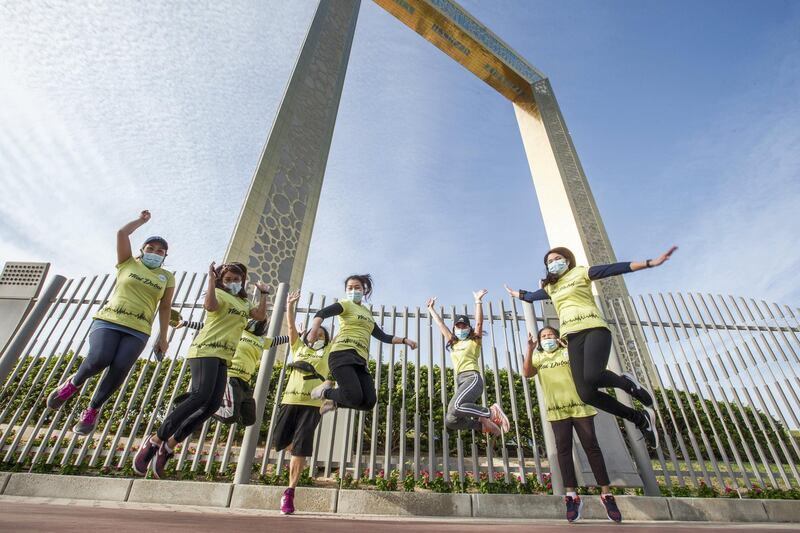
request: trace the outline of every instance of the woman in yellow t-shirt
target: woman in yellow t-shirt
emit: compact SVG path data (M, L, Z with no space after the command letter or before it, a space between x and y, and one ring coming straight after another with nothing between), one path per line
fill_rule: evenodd
M569 249L562 247L553 248L545 254L544 263L547 270L546 276L541 282L542 288L535 291L513 290L506 285L507 292L513 297L529 302L551 299L557 312L562 336L567 340L571 372L581 401L634 423L651 446L658 447L658 436L656 429L652 395L630 374L618 375L606 369L612 344L611 333L595 301L590 284L595 280L659 266L668 260L677 247L673 247L657 258L639 262L616 263L589 267L577 266L574 254ZM645 411L631 409L600 389L609 387L622 389L644 405Z
M255 284L261 295L258 307L251 306L245 288L247 269L240 263L227 263L217 268L212 261L209 268L204 307L208 314L204 326L193 340L187 356L191 374L191 388L189 397L167 415L155 434L144 439L134 459L133 469L136 474L145 475L151 463L155 479L161 479L164 475L165 467L174 454L175 447L212 416L221 403L227 382L227 367L231 361L248 319L265 320L268 288L264 282Z
M431 317L438 326L446 342L447 349L451 351L455 384L455 391L449 403L445 417L445 426L451 430L474 430L497 435L510 429L509 421L499 404L495 403L487 408L476 403L483 393L484 385L480 364L483 318L482 299L488 291L483 289L473 293L475 301L475 327L471 327L468 315L457 315L454 319L453 330L448 328L435 309L436 298L431 298L427 301L426 306Z
M283 493L280 510L282 514L293 514L295 510L293 501L295 489L305 466L306 457L311 456L313 452L315 431L321 419L320 407L324 402L320 399L312 399L311 392L316 386L327 379L329 371L330 334L324 326L320 326L320 337L309 345L303 340L303 332L299 332L295 325L296 315L296 306L300 296L300 291L292 291L287 298L286 320L293 361L286 366L290 373L287 377L274 427L272 444L276 451L285 450L291 453L289 468L289 486Z
M311 393L312 399L327 399L319 409L322 414L339 406L366 411L373 408L377 400L374 381L368 367L370 337L374 337L381 342L393 344L403 344L415 350L418 344L410 339L390 335L386 333L375 323L370 309L362 303L362 299L368 299L373 290L373 280L369 274L350 275L345 281L346 298L322 309L316 313L307 336L307 343L312 344L318 340L321 334L321 325L324 319L335 316L339 317L340 331L332 343L329 358L330 370L338 387L333 389L333 384L327 381L315 388Z
M133 257L130 236L133 232L151 219L150 211L143 210L137 219L128 223L118 230L116 240L117 262L116 284L108 301L93 318L89 336L89 352L75 373L49 394L47 401L48 408L58 409L78 392L83 384L91 377L109 369L98 384L88 406L73 429L76 434L88 435L96 428L102 406L122 384L149 339L156 310L158 310L160 330L155 345L156 352L165 353L168 347L167 336L171 305L175 283L172 273L160 267L167 255L168 245L164 238L156 236L146 238L138 256Z
M602 452L598 443L594 424L595 408L583 402L579 396L572 376L567 350L557 329L545 326L539 331L537 340L529 333L527 353L523 363L522 375L529 379L538 374L547 415L555 437L559 467L564 481L567 520L571 523L580 519L583 503L576 492L577 482L572 452L573 428L577 434L588 459L597 484L601 486L601 499L609 519L620 523L622 517L609 487L610 482Z

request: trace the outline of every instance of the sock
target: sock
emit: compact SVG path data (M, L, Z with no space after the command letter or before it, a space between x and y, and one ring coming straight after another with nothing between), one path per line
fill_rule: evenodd
M173 454L173 449L170 448L167 441L163 441L163 445L166 451L171 454L172 452Z
M566 493L566 496L570 497L575 498L577 497L577 493L574 491L570 491Z

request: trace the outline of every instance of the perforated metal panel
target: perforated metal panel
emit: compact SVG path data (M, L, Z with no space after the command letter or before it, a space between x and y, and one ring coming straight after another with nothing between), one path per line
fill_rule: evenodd
M28 299L36 297L44 281L49 269L49 263L7 262L4 266L0 279L0 298L24 299Z

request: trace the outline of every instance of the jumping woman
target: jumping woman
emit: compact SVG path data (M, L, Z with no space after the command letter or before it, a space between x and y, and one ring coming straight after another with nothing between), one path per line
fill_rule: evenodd
M568 353L557 329L546 326L539 331L538 340L529 334L527 354L524 360L522 373L528 379L538 374L547 411L547 419L552 427L556 442L558 462L565 486L566 519L571 523L581 519L583 503L576 492L577 482L572 452L573 428L577 434L588 459L597 484L601 486L601 500L611 521L620 522L622 517L609 486L610 481L601 449L598 442L594 424L595 408L583 402L577 392L570 368Z
M109 300L93 318L89 336L89 352L75 373L48 395L47 406L52 409L58 409L79 391L81 386L90 378L108 369L98 385L87 409L83 412L73 430L77 434L88 435L96 428L102 406L120 386L144 348L150 336L155 313L158 309L160 330L155 345L156 352L163 353L168 349L167 334L175 283L173 275L161 267L167 254L168 244L164 238L156 236L146 238L137 257L133 257L130 239L132 233L151 219L150 211L144 210L137 219L128 223L118 230L116 242L117 253L116 284Z
M361 301L370 297L373 289L373 280L369 274L349 276L345 281L346 298L322 309L316 313L307 336L307 343L313 345L319 338L323 319L338 315L340 330L332 344L329 357L330 370L337 384L335 389L330 381L323 382L311 392L311 398L327 400L320 409L321 413L334 409L338 406L365 411L373 408L377 400L374 382L368 366L370 335L384 343L403 344L415 350L418 344L410 339L390 335L384 332L375 322L369 309Z
M203 424L217 409L221 403L227 382L227 367L232 359L239 341L249 319L265 321L268 287L263 281L256 284L261 294L259 305L255 307L250 304L244 285L247 275L246 267L239 263L225 264L217 268L213 262L209 266L207 291L205 295L204 306L208 314L206 323L193 340L188 352L187 357L191 373L191 389L189 397L169 413L155 434L145 438L134 459L133 468L138 475L145 475L152 461L154 478L162 479L168 461L174 454L175 447Z
M482 299L488 291L484 289L473 293L475 300L475 327L471 327L468 315L456 315L452 331L447 327L434 308L436 298L430 298L426 305L431 317L438 326L446 342L447 349L452 350L451 357L453 362L455 385L455 392L449 403L445 418L445 426L451 430L477 430L498 435L510 429L510 422L500 406L496 402L488 408L481 406L476 403L481 396L484 388L480 365L483 317Z
M510 295L528 302L551 299L555 307L560 324L562 338L566 339L571 371L579 397L583 402L633 422L651 446L658 447L658 435L656 431L652 395L644 389L632 374L617 375L606 368L609 359L612 342L611 332L596 303L591 288L592 281L600 279L659 266L668 260L677 247L673 247L656 259L639 262L626 262L588 267L576 266L575 255L568 248L558 247L548 251L544 258L547 274L541 282L542 288L535 291L513 290L505 286ZM609 387L620 388L645 405L645 411L638 411L624 405L608 394L598 389Z

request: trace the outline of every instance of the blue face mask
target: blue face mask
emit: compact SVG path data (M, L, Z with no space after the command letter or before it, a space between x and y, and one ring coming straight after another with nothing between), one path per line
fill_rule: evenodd
M568 267L567 261L564 259L559 259L548 263L547 268L548 272L559 276L563 274L563 273L567 271Z
M153 269L161 266L165 258L164 256L157 254L144 252L141 259L142 263L148 268Z
M455 336L461 341L465 340L469 337L470 329L462 329L458 328L454 330Z
M541 341L542 349L547 352L551 352L557 349L559 345L557 339L545 339Z
M346 292L346 298L352 301L357 304L358 304L362 301L363 297L363 293L362 291L354 290L349 290L347 291Z
M241 282L232 282L225 285L225 287L231 294L236 295L241 291L242 287L242 286Z

